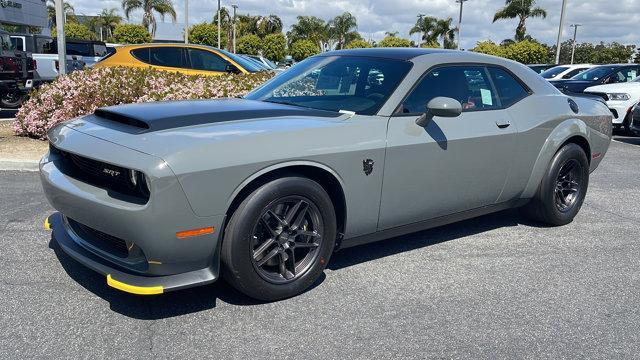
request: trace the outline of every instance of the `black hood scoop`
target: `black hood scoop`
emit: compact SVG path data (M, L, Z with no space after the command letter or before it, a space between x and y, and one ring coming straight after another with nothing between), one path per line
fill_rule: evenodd
M88 122L93 120L102 124L115 123L126 125L118 127L122 131L137 134L196 125L261 118L267 118L295 116L335 118L342 115L337 112L318 110L289 105L242 99L218 99L214 100L171 101L121 105L102 108L96 110L93 117L87 117Z

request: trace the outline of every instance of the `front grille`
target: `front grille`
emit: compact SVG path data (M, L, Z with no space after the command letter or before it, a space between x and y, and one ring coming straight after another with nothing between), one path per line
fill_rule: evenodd
M125 241L121 239L84 225L70 218L67 218L69 224L76 234L89 244L103 251L118 257L123 258L128 257L128 248Z
M132 182L131 175L132 170L119 166L92 159L68 152L59 149L50 144L50 154L58 156L60 164L60 170L67 175L76 179L92 185L109 191L110 195L117 198L143 204L149 200L149 193L143 173L135 172L136 183Z

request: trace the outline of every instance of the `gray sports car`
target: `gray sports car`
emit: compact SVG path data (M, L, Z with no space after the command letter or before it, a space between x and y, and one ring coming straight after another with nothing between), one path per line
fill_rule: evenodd
M570 223L583 203L590 174L602 160L611 142L611 113L601 101L565 95L527 67L507 60L474 53L441 50L380 48L329 52L309 58L240 99L149 103L108 107L53 128L49 134L50 150L40 163L42 185L49 202L59 211L45 220L59 246L77 261L106 276L109 286L136 294L156 294L214 282L221 277L249 296L264 300L280 299L301 293L319 278L335 250L437 226L521 205L525 213L544 224L559 225Z

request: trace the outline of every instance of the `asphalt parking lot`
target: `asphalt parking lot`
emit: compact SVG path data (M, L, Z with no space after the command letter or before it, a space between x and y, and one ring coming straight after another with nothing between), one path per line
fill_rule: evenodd
M266 304L251 301L221 282L213 285L154 297L135 297L108 288L104 278L77 264L51 243L50 233L42 229L42 220L52 211L42 194L37 173L0 172L0 358L260 358L331 359L360 358L637 358L640 353L640 181L640 138L620 138L612 146L600 168L592 174L589 192L581 212L572 225L556 228L538 227L523 220L516 211L506 211L465 222L342 251L334 255L324 276L310 291L289 300Z

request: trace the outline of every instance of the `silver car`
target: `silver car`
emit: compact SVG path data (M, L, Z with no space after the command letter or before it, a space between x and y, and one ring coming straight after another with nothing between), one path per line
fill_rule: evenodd
M108 107L50 129L50 152L41 160L40 169L44 193L57 212L45 220L56 241L66 253L88 267L106 276L109 286L135 294L155 294L211 283L222 277L246 295L263 300L277 300L301 293L318 279L335 250L413 232L509 208L520 207L535 220L551 225L569 224L580 209L587 190L589 175L601 162L611 141L611 113L601 101L567 96L520 63L474 53L427 49L377 49L333 51L309 58L240 99L148 103Z

